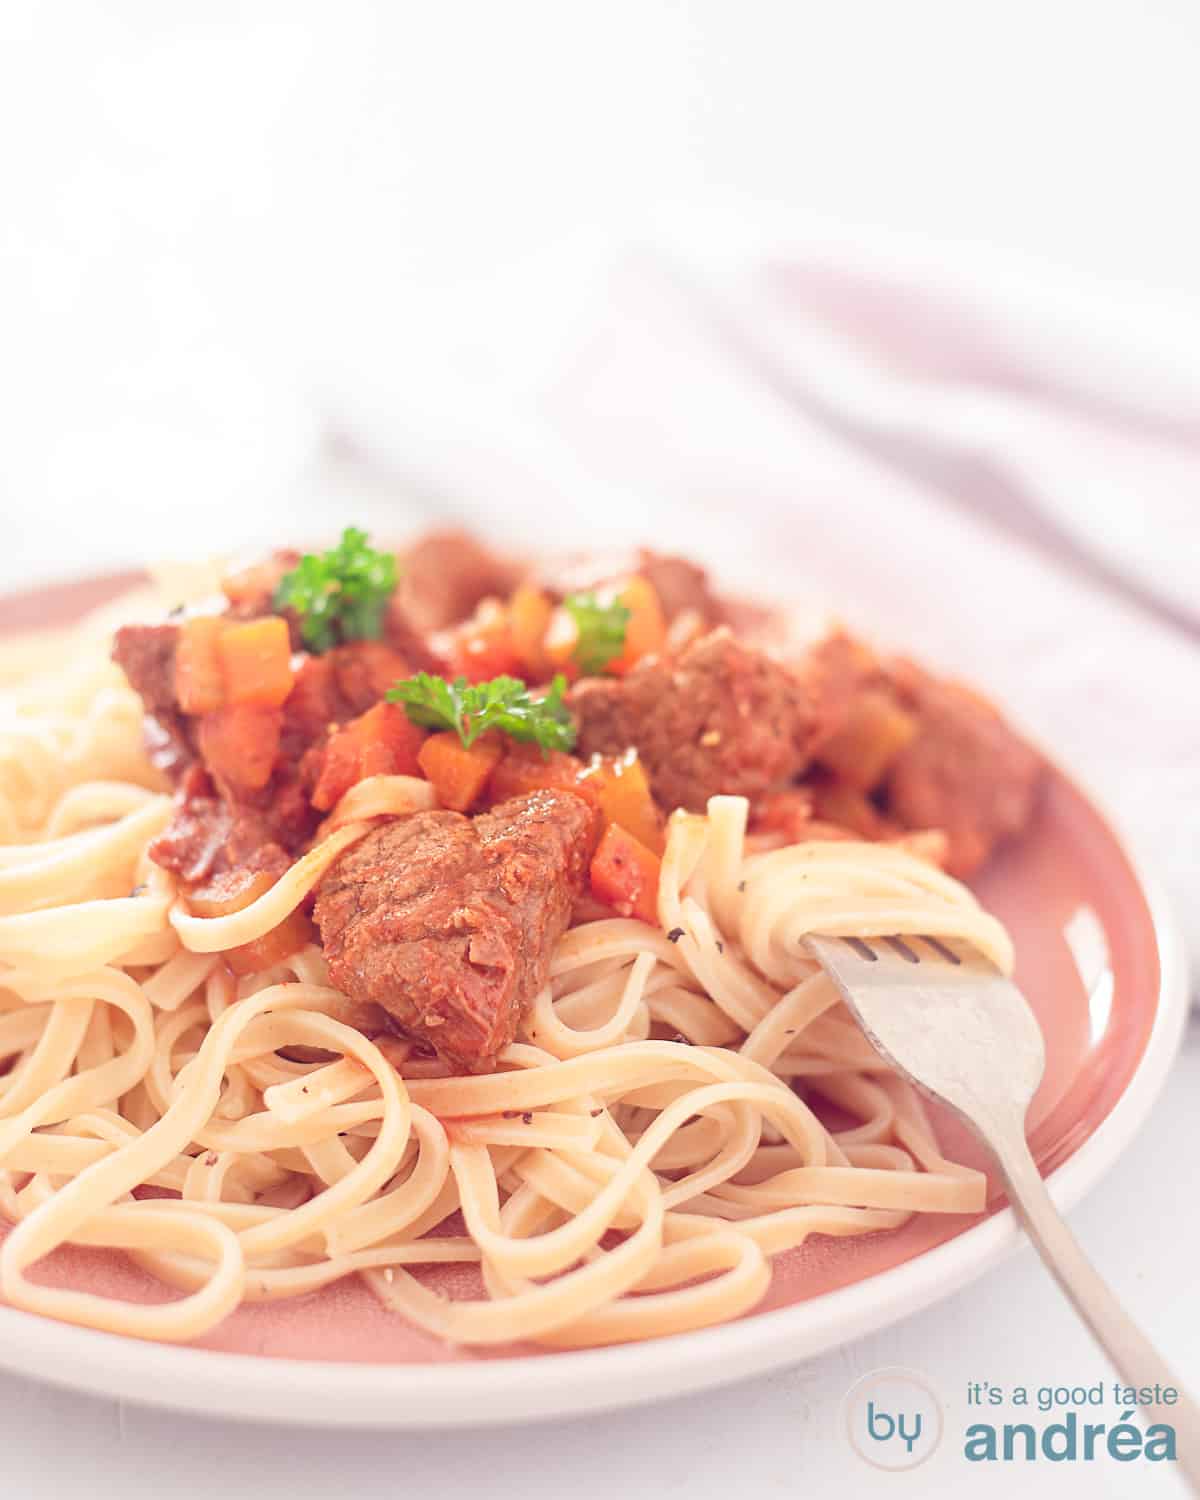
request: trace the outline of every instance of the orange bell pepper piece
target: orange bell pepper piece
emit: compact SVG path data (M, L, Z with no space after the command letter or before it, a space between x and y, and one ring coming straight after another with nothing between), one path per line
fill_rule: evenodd
M225 700L228 704L279 707L287 698L292 688L291 648L287 621L278 615L243 622L226 623L218 638L218 648L225 687Z
M181 626L176 647L174 673L175 694L184 713L196 715L212 712L222 707L225 701L225 686L218 641L226 622L217 616L211 615L189 619Z
M594 793L584 787L580 779L585 768L583 762L575 756L559 751L551 751L545 754L534 744L513 744L508 749L492 775L488 786L490 801L497 802L547 788L575 790L596 801Z
M335 731L323 747L320 773L311 796L313 806L323 811L329 811L353 785L371 775L421 775L419 752L427 733L409 720L401 707L383 701Z
M542 682L552 675L550 659L545 648L545 639L553 612L553 606L548 595L530 583L519 584L511 597L508 609L510 636L513 648L520 663L519 674L532 683Z
M503 743L498 735L485 734L469 747L464 746L456 732L446 731L431 735L423 744L418 755L419 768L433 786L442 806L461 812L468 812L478 800L503 755Z
M645 770L633 748L622 755L613 757L595 757L581 772L579 789L593 796L607 820L622 827L655 854L661 855L665 846L661 813L653 799Z
M625 675L642 657L661 652L666 642L666 625L658 595L650 581L640 575L632 578L620 591L617 597L631 612L626 627L624 646L620 656L609 663L606 670L614 675Z

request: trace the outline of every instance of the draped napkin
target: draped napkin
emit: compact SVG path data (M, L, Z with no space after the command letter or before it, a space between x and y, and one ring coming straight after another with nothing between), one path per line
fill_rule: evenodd
M419 505L546 545L637 538L700 556L739 584L818 607L989 690L1057 757L1098 791L1139 853L1163 876L1196 958L1200 958L1196 893L1200 836L1200 341L1161 343L1111 326L1097 306L954 283L935 264L903 266L865 255L777 249L714 266L694 257L647 252L626 256L570 310L559 336L487 361L457 389L458 415L448 420L448 387L361 390L346 411L344 451L357 448L382 472L418 477Z

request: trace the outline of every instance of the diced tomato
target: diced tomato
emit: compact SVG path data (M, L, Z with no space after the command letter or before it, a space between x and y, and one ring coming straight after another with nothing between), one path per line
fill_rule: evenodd
M418 756L420 770L433 785L442 806L461 812L468 812L480 798L490 777L503 756L503 741L499 735L485 734L469 747L464 747L456 731L447 731L431 735L423 744Z
M463 624L455 634L450 654L450 668L452 676L462 676L472 683L487 681L499 675L521 675L523 663L513 641L508 610L499 600L487 599L480 604L471 618Z
M594 757L587 765L575 756L556 751L544 754L533 744L510 745L488 784L489 800L497 802L546 788L569 789L582 795L600 811L606 823L618 823L654 853L660 854L665 846L662 816L652 796L645 772L633 749L618 757Z
M235 975L240 976L263 971L279 964L313 940L315 936L312 922L302 909L296 908L275 927L260 937L226 951L223 956L226 963Z
M451 675L464 677L471 683L486 682L497 676L520 676L524 666L507 631L473 633L457 639L451 654L450 667Z
M494 803L547 788L563 788L584 792L593 801L597 800L593 791L584 787L580 780L585 768L581 759L560 751L543 752L534 744L510 744L489 781L489 797Z
M344 729L334 733L323 748L319 772L310 799L315 807L322 811L329 811L351 787L368 774L376 774L373 764L387 753L373 743L361 741L358 736Z
M400 705L384 702L362 717L366 720L375 715L379 730L378 736L391 752L392 762L390 769L381 774L420 775L419 756L420 749L428 735L428 731L412 723Z
M239 703L203 715L199 721L199 742L202 758L213 774L246 791L260 789L269 781L279 748L282 716L278 708Z
M197 715L211 712L222 707L225 701L225 684L218 643L226 623L218 616L210 615L189 619L181 626L176 647L174 675L175 694L184 713Z
M550 676L550 661L545 648L545 637L554 610L548 595L530 583L521 583L515 590L509 602L508 611L510 638L514 652L521 666L520 674L527 682L538 683L544 681Z
M225 688L225 702L232 705L252 705L280 707L293 687L290 640L287 622L281 616L269 616L240 623L227 623L218 638L218 648Z
M657 592L647 578L637 575L620 589L617 597L631 612L627 622L624 645L621 655L607 665L606 671L616 675L624 675L644 656L661 653L666 640L666 624Z
M596 757L582 770L579 787L594 796L606 820L623 828L654 853L661 854L665 846L662 816L652 796L647 776L634 748L622 755L613 757Z
M410 722L402 707L383 701L334 732L323 747L320 770L311 798L313 805L324 812L333 808L345 793L360 780L373 775L420 775L419 753L427 733Z
M621 915L633 916L657 926L657 905L661 863L658 856L616 823L609 823L591 862L590 879L593 895Z

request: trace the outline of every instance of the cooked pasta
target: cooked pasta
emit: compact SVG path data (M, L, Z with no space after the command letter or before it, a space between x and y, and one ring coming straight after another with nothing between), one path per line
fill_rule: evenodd
M141 702L105 657L97 631L80 630L64 664L6 692L0 749L0 1212L13 1224L0 1249L0 1292L14 1307L149 1340L193 1340L248 1302L298 1296L350 1275L363 1275L387 1312L459 1344L534 1342L557 1349L647 1338L728 1320L755 1308L770 1281L770 1258L816 1235L853 1236L895 1228L916 1213L972 1213L984 1207L983 1175L944 1158L921 1100L873 1051L804 947L807 933L965 938L1007 970L1013 959L1007 934L958 881L899 846L853 839L783 842L749 836L747 796L713 795L704 812L675 811L668 820L653 922L583 903L550 952L548 974L489 1072L456 1067L412 1035L363 1025L360 1002L331 981L328 956L314 935L278 962L238 976L225 959L305 910L326 872L376 830L438 809L436 785L420 776L381 772L358 781L329 809L308 850L239 910L199 916L175 874L147 856L176 806L141 746ZM29 1270L66 1243L120 1250L179 1295L137 1304L38 1282ZM424 1269L451 1261L478 1266L477 1295L456 1301L429 1283Z

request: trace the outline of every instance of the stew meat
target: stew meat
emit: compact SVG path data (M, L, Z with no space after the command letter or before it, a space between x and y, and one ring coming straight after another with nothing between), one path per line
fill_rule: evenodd
M472 1070L488 1065L512 1039L525 1008L547 979L551 950L568 925L574 900L580 894L596 830L596 814L588 802L571 791L546 790L508 801L474 818L447 811L434 811L391 822L371 832L337 861L320 884L314 913L334 984L357 1002L380 1005L404 1031L426 1040L446 1059Z
M670 630L620 673L577 677L567 697L582 757L637 753L660 811L703 810L713 794L744 795L760 828L785 829L788 837L895 837L903 830L943 830L951 872L971 875L1000 841L1021 831L1032 817L1043 765L981 698L904 662L885 663L846 633L834 631L797 661L784 662L730 630L739 608L713 594L703 570L682 559L643 550L619 560L582 559L536 574L546 614L568 589L598 588L637 573L648 582ZM568 789L582 767L562 754L543 763L529 745L523 793L473 817L452 811L425 812L379 825L333 864L316 892L314 913L334 983L364 1007L382 1007L398 1028L423 1040L454 1065L478 1070L493 1063L546 978L551 950L567 926L600 836L598 802ZM177 788L177 815L150 848L152 857L179 877L186 894L224 897L253 876L278 877L315 837L321 816L345 788L322 768L345 763L332 732L375 710L395 681L420 670L446 673L442 649L484 598L504 599L529 572L459 532L438 532L419 540L403 553L381 640L355 640L314 656L302 650L300 620L289 616L291 685L285 698L239 713L235 740L221 712L186 715L175 693L179 623L128 626L117 633L113 654L144 701L148 745ZM270 612L277 584L299 554L281 551L226 580L226 613L238 621ZM656 880L657 854L634 838L622 857L641 880Z
M918 733L892 764L887 779L887 800L890 813L908 828L941 828L949 840L948 869L964 878L977 871L1000 841L1022 831L1030 822L1043 767L1039 757L1010 730L997 711L975 694L953 682L940 681L910 663L897 662L891 673L898 699L917 716Z
M567 700L577 719L581 753L619 754L632 744L647 770L655 796L665 809L703 810L710 796L723 793L756 798L798 776L807 766L818 724L813 695L800 673L739 642L724 626L689 644L675 659L647 658L623 678L585 678L574 686Z

